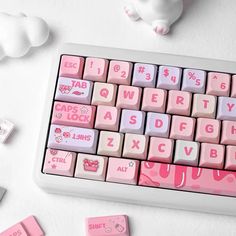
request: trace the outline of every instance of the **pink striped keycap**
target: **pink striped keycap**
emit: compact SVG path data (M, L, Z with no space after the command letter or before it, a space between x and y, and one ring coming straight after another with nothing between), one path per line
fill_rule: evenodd
M196 192L200 192L213 194L220 195L236 196L236 172L230 171L208 169L195 167L177 165L156 163L152 162L147 162L145 161L141 163L141 170L140 174L139 185L152 187L172 189L189 191Z
M76 153L72 152L58 150L52 149L47 149L45 159L43 171L44 173L51 174L67 176L73 176L74 172L75 163L76 157Z
M79 79L82 78L82 74L84 63L84 58L75 56L71 56L63 55L61 59L60 70L60 71L59 75L61 76L75 78Z
M55 124L74 126L88 128L93 128L94 121L95 117L95 113L96 107L94 106L77 104L71 103L59 102L55 102L54 105L52 119L52 123Z
M88 80L101 82L105 82L106 80L107 73L108 67L108 60L100 58L86 58L85 66L84 70L83 79Z
M90 81L83 80L70 78L63 77L59 77L58 82L55 98L57 100L63 101L80 103L85 104L90 104L92 91L93 85L94 84Z
M86 236L129 236L129 230L128 217L125 215L117 215L113 216L109 216L97 217L87 218L86 221Z
M56 125L51 125L50 130L48 142L48 146L49 148L66 150L69 151L83 152L88 153L92 153L92 154L96 152L97 141L98 135L98 131L93 129L80 128L68 126Z
M0 236L43 236L45 235L39 224L34 216L29 216L29 217L18 223L0 234Z
M114 182L121 183L130 184L134 185L137 184L138 177L139 161L135 160L124 159L118 158L109 158L108 169L107 175L107 179L105 179L109 182Z

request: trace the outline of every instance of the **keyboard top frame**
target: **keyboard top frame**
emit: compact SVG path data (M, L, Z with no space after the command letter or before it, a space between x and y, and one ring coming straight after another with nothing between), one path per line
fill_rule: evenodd
M129 185L105 182L51 175L42 174L42 166L45 150L45 146L47 142L47 137L51 114L55 90L59 69L61 55L65 54L89 57L97 57L135 62L147 63L161 65L176 66L185 68L200 69L208 71L224 72L234 74L236 74L236 62L230 62L218 60L197 58L184 56L171 55L158 53L111 48L93 46L89 45L69 44L65 44L58 51L54 59L51 75L49 81L40 134L39 136L37 153L34 170L34 179L39 186L48 192L57 193L68 195L83 196L100 199L126 202L131 203L182 209L200 211L230 215L236 215L236 197L221 196L199 193L175 190L147 187Z

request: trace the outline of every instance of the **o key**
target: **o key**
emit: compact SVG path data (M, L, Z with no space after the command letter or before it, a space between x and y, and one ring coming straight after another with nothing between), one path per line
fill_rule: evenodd
M75 78L79 79L82 77L82 73L84 64L84 58L80 57L73 56L69 56L63 55L61 59L60 70L60 76Z
M120 61L111 61L110 63L108 77L108 83L113 83L117 84L130 85L132 69L133 66L132 63L128 62Z
M88 80L101 82L105 82L106 80L108 65L108 60L100 58L87 58L85 63L85 67L84 72L83 79Z

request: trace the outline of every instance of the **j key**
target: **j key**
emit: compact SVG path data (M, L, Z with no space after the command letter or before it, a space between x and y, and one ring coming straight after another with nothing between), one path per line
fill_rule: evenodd
M52 123L55 124L74 126L88 128L93 128L94 121L95 117L95 113L96 107L94 106L85 105L70 103L59 102L55 102L54 105L52 119Z
M93 83L89 81L76 79L61 77L59 77L56 92L55 99L58 100L64 101L71 102L86 104L90 104L92 91L93 85Z
M49 148L66 150L69 151L92 153L92 154L96 152L96 148L98 135L98 131L93 129L80 128L68 126L55 125L51 125L50 130L48 145Z
M223 97L219 97L218 100L218 108L217 119L223 120L227 120L236 121L236 98Z
M63 55L61 59L60 70L60 76L65 77L69 77L79 79L83 78L82 77L82 75L84 63L84 59L83 57L71 56Z
M44 173L51 174L53 174L65 176L73 176L74 174L74 170L76 157L76 153L52 149L47 149L46 154L44 165L44 170L43 168Z
M180 68L174 67L164 66L160 66L159 71L157 86L157 88L165 89L170 90L176 90L180 89L181 77L182 71Z
M236 173L232 171L217 170L211 169L202 168L186 166L167 164L163 164L143 161L141 164L141 170L139 182L139 185L152 187L172 189L206 193L232 196L236 196ZM227 180L230 179L230 181Z
M145 87L149 87L154 88L156 84L157 67L156 65L146 64L136 63L134 67L134 71L132 85L136 86Z
M130 236L129 232L128 217L125 215L117 215L113 216L107 216L99 217L87 218L86 221L86 236Z
M199 93L203 93L205 92L206 80L206 72L201 70L187 69L185 69L184 72L182 88L182 90L190 92Z

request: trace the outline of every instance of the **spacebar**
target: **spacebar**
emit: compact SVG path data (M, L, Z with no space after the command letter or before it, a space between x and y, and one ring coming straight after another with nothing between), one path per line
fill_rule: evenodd
M210 169L194 167L177 165L158 163L143 161L141 164L140 176L139 181L139 185L153 187L171 189L205 193L219 195L236 196L236 172L223 170Z

